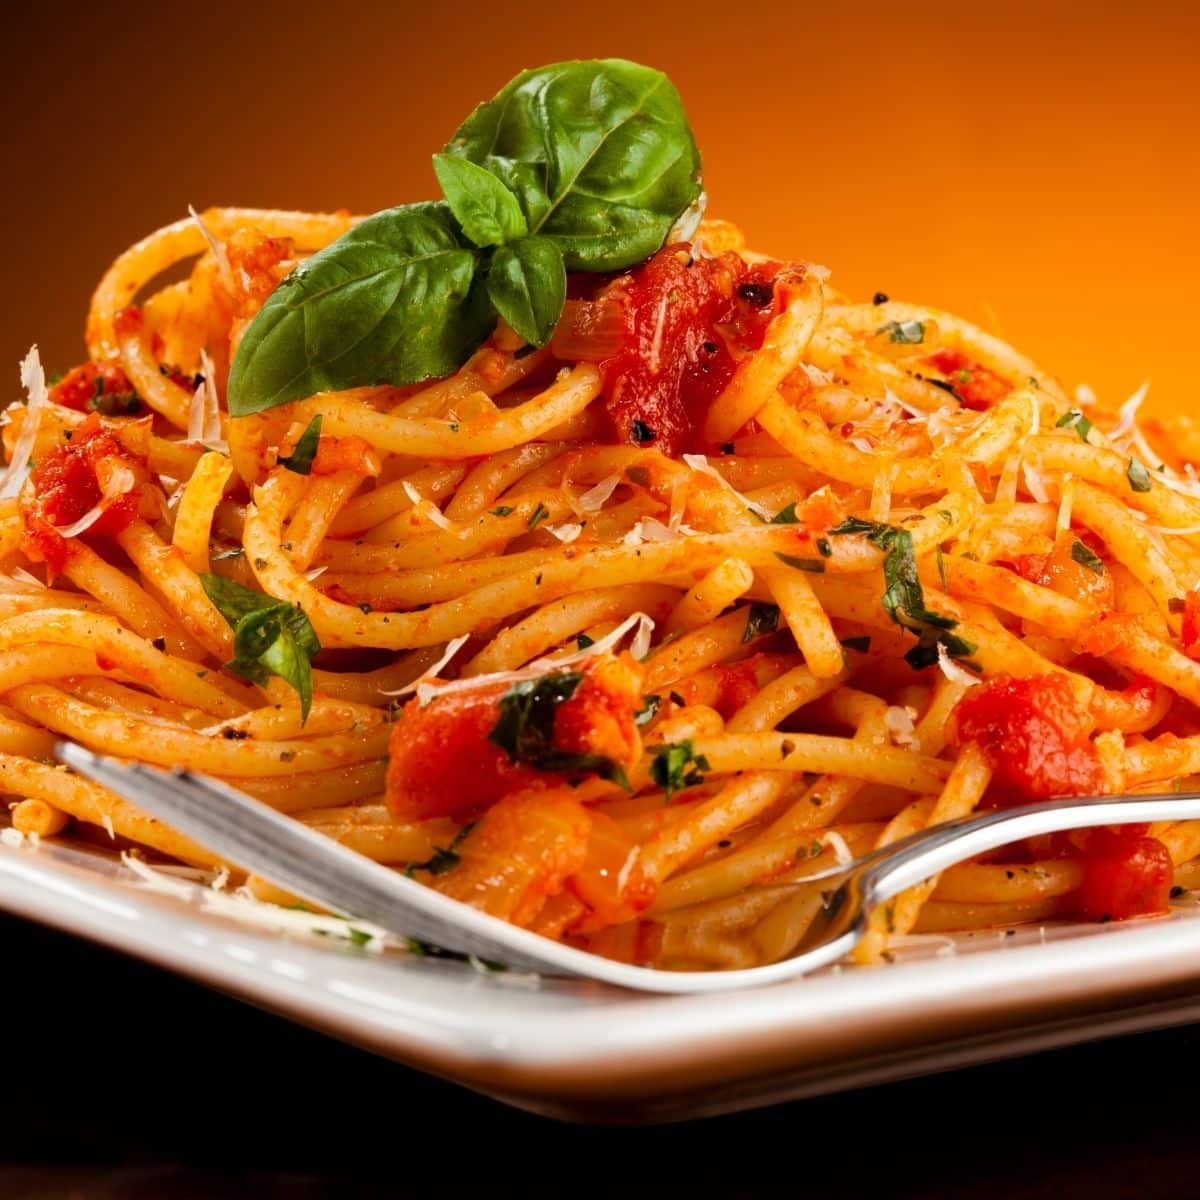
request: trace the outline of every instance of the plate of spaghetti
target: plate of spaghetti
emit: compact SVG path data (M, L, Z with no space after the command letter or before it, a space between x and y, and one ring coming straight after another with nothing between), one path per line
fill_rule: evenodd
M662 73L618 59L526 70L470 114L433 160L442 198L358 216L233 208L196 211L121 252L97 286L86 320L86 361L52 377L32 347L4 417L0 525L0 785L10 802L0 874L3 904L179 966L397 1054L458 1074L414 1035L379 1034L387 1012L454 1006L433 991L488 987L512 1020L608 1020L621 1009L686 1015L694 1049L708 1021L755 1018L763 1032L745 1067L806 1041L793 1022L903 991L928 1014L997 1012L971 990L1019 983L1050 1005L1082 1002L1106 970L1111 986L1179 984L1200 929L1186 917L1200 870L1200 821L1102 829L1022 843L913 889L879 913L850 970L734 1001L634 1000L552 981L517 989L416 944L297 907L268 880L247 876L92 782L53 765L54 742L214 776L343 844L470 906L597 954L669 970L749 967L789 955L815 913L805 876L976 808L1189 785L1200 771L1200 484L1187 457L1196 432L1187 421L1138 421L1143 392L1110 410L959 316L877 294L863 302L839 293L827 268L753 252L735 225L707 217L700 156L679 95ZM252 921L272 932L243 934L258 956L303 955L312 994L267 971L191 960L166 931ZM354 1023L330 1009L329 973L390 996Z

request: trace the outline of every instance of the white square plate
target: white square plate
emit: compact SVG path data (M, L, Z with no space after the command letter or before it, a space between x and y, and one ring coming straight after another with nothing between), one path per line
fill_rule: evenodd
M653 997L587 983L482 973L464 963L392 953L372 954L341 943L278 936L204 909L198 886L187 899L148 888L113 856L45 841L38 847L0 844L0 907L166 967L337 1037L533 1111L567 1119L624 1122L680 1119L713 1114L996 1059L1089 1039L1200 1020L1200 908L1188 900L1166 918L1104 926L1070 926L949 938L910 939L895 963L876 969L833 969L815 977L751 991L694 997Z

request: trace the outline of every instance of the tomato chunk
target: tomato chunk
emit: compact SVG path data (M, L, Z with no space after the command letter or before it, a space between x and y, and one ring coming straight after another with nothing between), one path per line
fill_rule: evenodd
M1090 839L1082 860L1084 876L1076 899L1080 916L1094 920L1115 920L1166 912L1173 879L1173 865L1166 846L1154 837L1122 835L1117 831L1093 831L1102 836Z
M422 707L416 700L405 707L391 736L387 788L387 803L397 818L409 820L448 815L467 816L514 792L627 769L640 755L640 738L633 715L641 705L641 671L630 657L597 656L577 666L516 684L496 683L434 697Z
M925 362L944 377L955 395L965 407L978 411L989 409L1002 400L1013 390L1012 384L996 373L972 360L958 350L943 349L928 357Z
M953 734L958 744L974 742L984 751L994 771L993 784L1001 794L1016 802L1101 792L1106 779L1097 752L1090 739L1093 721L1077 704L1069 682L1060 675L1048 674L1021 678L1001 675L967 692L953 712Z
M1114 592L1112 575L1107 571L1097 571L1076 558L1075 537L1061 537L1049 555L1023 555L1014 560L1014 569L1024 578L1082 603L1103 609L1112 608Z
M21 495L20 504L24 523L23 550L35 561L45 561L52 575L61 573L69 555L69 544L57 530L73 524L104 500L104 512L88 530L89 535L113 537L126 528L138 515L146 473L146 461L131 453L93 414L73 431L71 438L56 446L36 464Z
M666 247L633 272L618 279L597 303L605 315L590 312L586 306L576 306L575 322L580 329L607 328L607 344L619 347L600 360L607 410L618 438L673 454L683 449L705 449L697 434L709 404L720 394L734 373L738 356L761 346L769 322L780 310L773 283L782 266L769 262L749 264L732 252L709 258L694 254L686 243ZM620 307L619 334L613 339L611 307ZM571 338L577 347L583 339Z
M81 412L104 411L116 415L137 412L140 408L140 402L128 378L119 366L109 364L99 368L95 363L88 362L72 369L49 389L50 402Z

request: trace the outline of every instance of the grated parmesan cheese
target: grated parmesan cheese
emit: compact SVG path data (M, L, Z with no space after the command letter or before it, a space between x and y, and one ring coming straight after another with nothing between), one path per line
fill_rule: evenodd
M732 486L719 471L710 464L705 455L693 454L684 454L681 459L692 471L712 478L731 493L751 512L769 522L775 515L763 506L749 499Z
M35 343L30 349L20 366L20 380L27 393L28 401L20 434L14 447L12 456L0 490L0 498L10 498L18 493L28 473L28 469L42 417L49 403L47 387L38 349Z
M418 489L409 481L405 480L402 485L402 489L412 504L414 513L443 530L449 530L453 528L453 524L433 502L422 496Z
M954 661L947 652L944 645L939 643L937 650L939 667L946 678L954 682L970 687L975 686L982 682L980 678Z
M574 541L582 534L583 525L576 523L564 523L556 526L547 526L545 530L565 545Z
M187 439L189 443L201 445L208 449L227 454L228 446L222 435L219 403L213 362L205 349L200 351L201 381L194 392L190 406Z
M231 295L235 294L235 282L226 247L224 242L217 238L207 224L193 206L189 204L188 209L189 214L209 246L216 261L221 280Z
M407 694L418 690L423 683L427 684L437 676L452 660L461 648L469 639L469 635L463 635L449 641L441 657L414 681L394 691L381 691L380 694L386 696L398 696Z
M621 481L621 477L616 474L606 477L579 497L577 503L580 511L586 513L600 511L610 498Z
M914 707L893 705L887 708L884 718L884 722L892 741L896 745L919 753L921 749L920 741L915 732L915 721L918 714Z

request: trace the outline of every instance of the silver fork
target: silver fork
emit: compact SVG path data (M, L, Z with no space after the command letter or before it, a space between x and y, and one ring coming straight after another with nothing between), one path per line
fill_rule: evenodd
M881 904L951 866L1022 838L1091 826L1200 818L1200 792L1068 799L981 814L943 823L846 864L810 875L793 884L766 885L784 897L819 882L824 897L817 916L790 957L765 965L740 969L676 972L624 964L548 940L442 895L348 849L218 781L184 770L166 770L96 755L78 745L63 743L56 748L59 759L228 861L257 874L303 898L343 916L370 921L390 931L451 951L541 974L589 978L636 990L664 993L698 993L747 988L803 976L844 957L864 935L870 914Z

